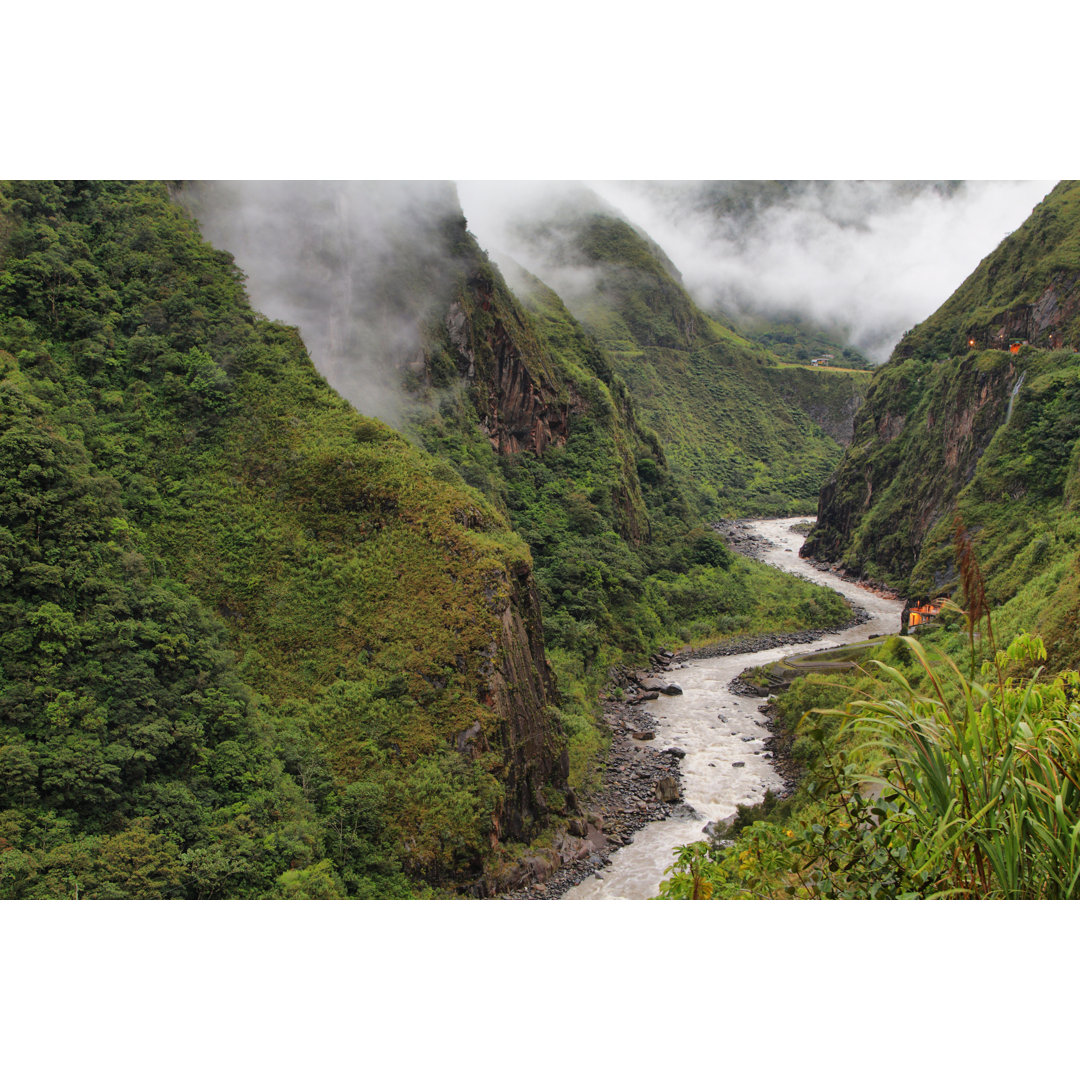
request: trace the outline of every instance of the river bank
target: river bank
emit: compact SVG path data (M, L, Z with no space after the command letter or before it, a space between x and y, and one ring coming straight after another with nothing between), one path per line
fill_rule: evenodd
M795 774L770 719L763 714L760 699L747 698L733 683L747 667L773 663L812 644L827 649L898 630L902 602L809 566L797 556L803 538L790 529L805 518L740 522L743 539L735 538L747 554L753 540L753 556L787 571L831 587L863 609L841 630L765 635L742 642L731 642L679 654L679 680L686 694L642 704L657 719L656 738L684 752L680 762L684 809L643 826L634 836L633 842L594 862L587 875L564 892L565 899L641 899L655 896L675 848L700 839L709 824L730 818L738 805L759 803L769 789L779 794L789 789ZM549 884L548 895L558 892Z
M682 801L681 750L656 743L657 719L640 705L631 705L615 700L604 702L603 715L611 736L602 785L599 791L581 803L588 828L575 850L569 853L572 859L552 871L545 879L503 894L504 899L559 899L571 888L609 865L613 854L633 841L635 834L653 822L661 821L673 815L685 815L691 812ZM663 798L661 788L674 787L674 799Z
M692 660L720 656L750 655L769 649L812 643L831 633L837 633L867 621L869 614L859 607L845 624L824 628L743 637L720 643L680 649L665 660L654 656L654 664L646 671L616 670L614 691L603 703L603 716L611 736L601 790L590 798L581 800L585 826L578 844L563 848L560 857L567 859L543 879L502 894L504 899L558 899L579 883L609 867L613 853L633 842L634 835L651 823L672 817L697 821L697 811L682 800L681 761L686 752L678 747L661 747L655 744L659 720L634 698L642 693L641 683L653 680L670 682ZM789 741L781 739L767 705L758 706L769 734L764 745L782 782L774 791L782 797L792 792L797 771L787 752ZM660 792L666 780L675 784L676 798L664 798ZM746 695L736 679L728 686L735 693ZM543 874L547 866L535 866ZM659 698L653 690L651 701Z
M777 728L769 704L747 693L738 676L749 667L772 662L815 645L827 648L898 629L901 603L876 591L808 566L797 554L802 538L789 527L801 519L723 522L725 540L745 554L836 589L852 603L852 617L839 627L755 635L655 656L649 671L619 670L602 712L611 737L601 790L581 800L581 816L547 859L533 859L531 879L499 894L509 899L647 898L655 895L676 846L702 839L711 823L731 818L738 804L755 805L770 790L781 797L792 792L798 771L788 754L790 740ZM685 693L668 696L642 686L654 680L679 683Z

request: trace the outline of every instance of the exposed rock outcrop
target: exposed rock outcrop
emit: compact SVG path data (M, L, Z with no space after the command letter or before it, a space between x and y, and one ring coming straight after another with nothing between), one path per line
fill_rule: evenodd
M567 439L570 415L584 406L575 394L560 395L555 386L537 377L500 312L493 313L494 287L489 279L477 278L469 283L476 303L488 317L482 320L471 319L460 300L452 304L446 316L446 327L461 373L474 385L481 426L496 450L502 454L527 451L540 455L551 445L563 445ZM517 335L524 333L526 328L518 326Z
M1026 341L1037 347L1060 348L1064 346L1067 330L1080 314L1080 275L1063 273L1055 276L1033 302L1020 304L994 316L986 326L971 329L969 340L974 340L976 348L1008 348L1014 340Z
M509 599L500 614L501 635L479 696L481 701L491 707L499 719L489 742L504 761L506 801L495 827L496 837L531 840L545 821L549 809L543 794L545 785L561 791L572 809L575 800L567 785L569 766L565 737L550 708L555 699L553 678L545 653L538 595L530 573L525 568L510 582ZM488 748L484 743L477 743L475 753Z
M854 440L820 495L818 519L802 551L807 557L885 582L909 595L928 596L949 588L956 573L947 550L954 516L978 473L994 474L975 502L1018 500L1038 489L1045 498L1059 494L1073 436L1071 374L1075 361L1068 350L1080 348L1080 260L1076 255L1080 226L1080 182L1068 181L1056 186L1023 226L1000 244L936 313L903 336L889 362L876 372L865 404L856 418Z

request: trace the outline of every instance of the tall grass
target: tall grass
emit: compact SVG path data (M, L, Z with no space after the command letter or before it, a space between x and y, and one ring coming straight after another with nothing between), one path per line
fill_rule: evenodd
M1048 899L1077 897L1080 878L1080 675L1066 671L1048 683L1041 679L1046 652L1041 640L1023 633L981 668L982 680L968 679L947 655L909 638L904 642L928 676L929 694L915 692L900 670L878 663L882 674L898 688L896 698L852 702L843 710L848 722L880 752L883 764L878 776L861 778L882 785L875 809L876 848L904 851L905 875L921 895L975 898ZM867 825L863 801L857 795L847 803L854 825ZM1024 676L1006 676L1007 670L1026 669Z

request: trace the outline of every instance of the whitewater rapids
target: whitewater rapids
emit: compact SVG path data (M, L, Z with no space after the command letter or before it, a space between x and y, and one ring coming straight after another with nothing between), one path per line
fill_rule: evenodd
M873 635L898 633L903 601L884 598L828 572L818 570L797 557L804 536L792 531L792 525L813 519L798 517L752 521L751 526L770 546L757 557L767 563L838 591L870 614L870 620L843 631L824 635L814 643L783 646L751 653L693 660L671 674L685 692L681 696L660 698L645 705L658 720L656 748L678 747L686 752L681 762L684 801L699 814L695 819L671 818L651 823L634 834L632 842L613 853L610 864L564 893L563 899L646 899L656 897L676 847L706 838L702 830L709 821L719 821L733 814L737 805L760 802L769 788L780 792L784 784L764 748L770 733L758 708L762 699L734 695L726 686L748 666L772 663L789 655L861 641Z

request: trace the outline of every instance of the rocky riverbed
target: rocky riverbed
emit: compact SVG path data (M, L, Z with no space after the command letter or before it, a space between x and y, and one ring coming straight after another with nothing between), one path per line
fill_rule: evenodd
M803 537L791 529L808 519L778 519L746 522L761 542L756 557L784 570L834 588L869 614L852 616L848 628L819 635L811 633L764 635L756 641L734 643L698 652L677 675L686 695L647 702L643 705L659 720L658 737L687 751L680 763L684 798L694 812L684 820L673 815L648 824L635 835L634 842L612 853L611 862L566 892L566 899L643 899L655 896L676 848L703 838L712 823L730 820L739 806L759 803L769 790L781 795L794 779L781 732L775 731L760 702L732 690L732 683L750 667L774 664L813 643L822 648L833 648L898 631L901 603L814 569L798 557Z
M765 561L770 561L768 557L775 547L775 543L758 530L759 521L755 519L724 519L712 523L712 527L722 536L731 550L743 555ZM898 599L899 595L896 591L879 582L860 576L839 562L830 563L821 560L803 559L804 565L857 585L868 592L883 598ZM787 551L797 555L804 538L793 530Z
M712 528L723 538L729 548L739 554L754 558L760 558L769 547L768 542L757 531L752 519L725 519L710 523Z
M655 656L650 671L616 671L617 685L603 712L612 738L602 789L585 802L553 850L530 860L497 893L507 898L554 899L568 893L570 898L643 898L654 895L676 845L703 838L711 823L730 819L738 805L758 803L768 789L780 795L790 792L796 776L784 733L775 728L769 704L752 704L746 695L758 692L738 679L748 666L773 662L810 643L832 646L899 629L900 604L811 568L797 556L802 537L789 531L793 520L720 523L722 536L737 550L843 592L857 607L843 628L760 635L718 645ZM673 682L684 684L687 694L663 693Z
M669 689L677 684L677 673L683 662L670 653L655 656L649 671L614 670L614 688L604 702L603 715L611 737L601 790L584 802L581 823L574 828L575 838L558 850L559 866L533 867L545 877L502 894L507 899L556 899L573 886L609 864L613 853L633 841L634 834L651 822L674 816L692 816L693 811L682 802L682 787L679 765L685 751L656 742L657 718L641 706L646 702L658 699L663 691L650 684L662 684Z

